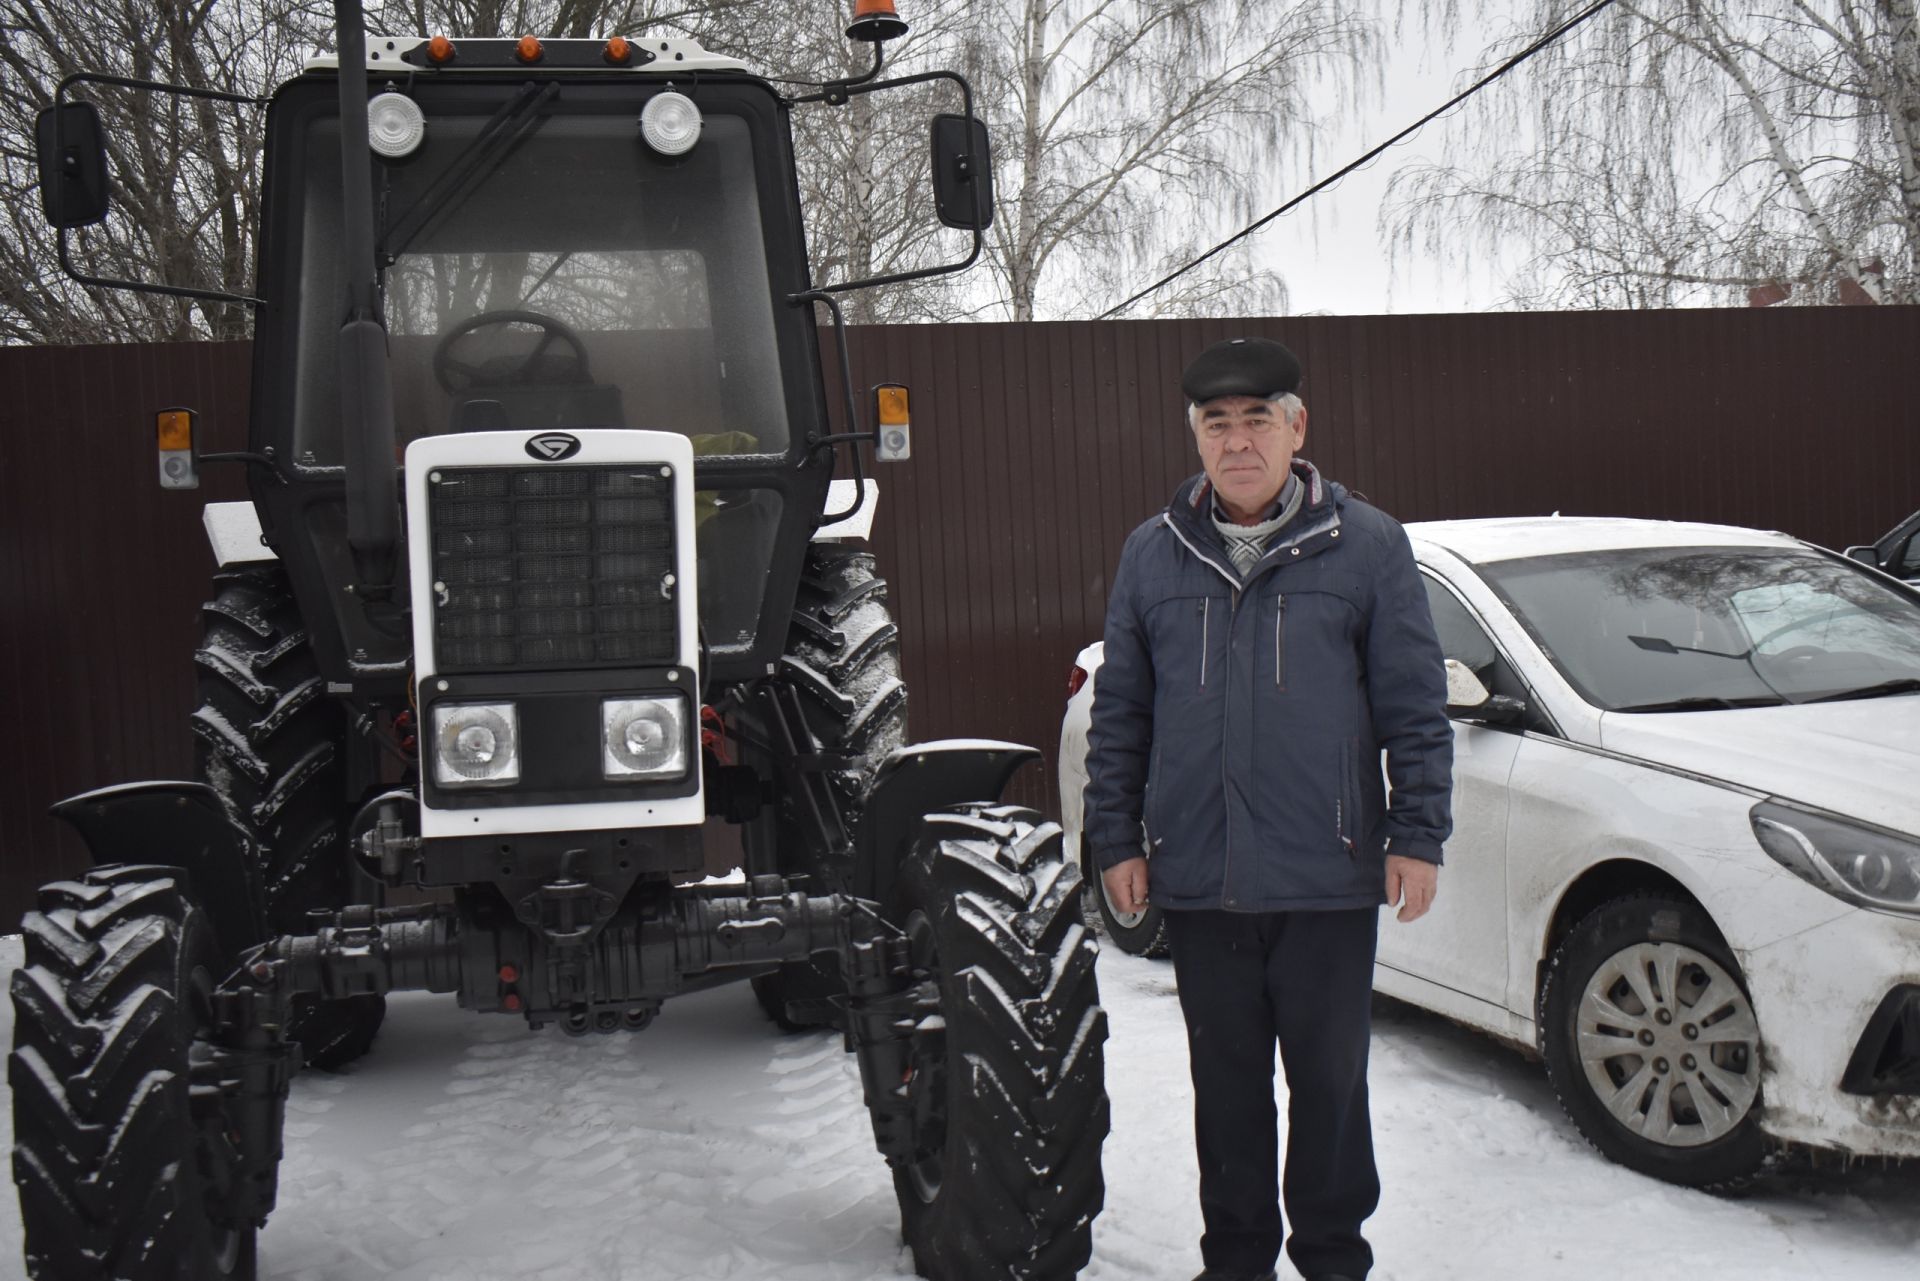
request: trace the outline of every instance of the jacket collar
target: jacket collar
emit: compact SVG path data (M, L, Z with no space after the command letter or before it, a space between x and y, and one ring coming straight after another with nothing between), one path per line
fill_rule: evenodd
M1290 469L1306 488L1300 510L1276 538L1263 557L1243 578L1249 584L1284 552L1290 557L1317 553L1339 536L1340 512L1348 494L1338 482L1326 481L1309 461L1295 457ZM1232 583L1243 584L1242 576L1233 570L1221 535L1211 519L1212 486L1204 472L1181 483L1163 517L1190 551L1204 559Z
M1294 520L1315 525L1324 517L1326 508L1336 508L1344 503L1347 491L1337 483L1324 480L1314 465L1298 456L1291 463L1291 472L1305 487L1301 508ZM1213 486L1204 472L1185 480L1176 491L1167 513L1194 527L1209 526Z

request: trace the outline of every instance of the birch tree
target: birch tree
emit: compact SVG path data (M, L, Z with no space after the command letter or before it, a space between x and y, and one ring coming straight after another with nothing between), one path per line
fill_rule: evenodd
M1395 175L1389 216L1399 252L1436 250L1461 258L1519 248L1526 258L1511 287L1521 306L1632 307L1777 302L1920 302L1920 34L1913 0L1761 0L1741 8L1697 0L1625 0L1489 92L1464 119L1449 143L1454 155L1492 155L1487 163L1420 164ZM1534 29L1543 31L1581 6L1546 0L1533 10ZM1530 136L1526 150L1512 149L1505 140Z
M994 128L1000 215L993 233L990 264L1000 310L1013 320L1094 314L1246 222L1281 177L1298 172L1313 157L1316 132L1331 113L1353 105L1368 82L1361 69L1376 44L1372 26L1353 6L1318 0L980 0L993 17L970 24L965 56ZM1242 255L1225 255L1142 305L1133 315L1274 311L1284 302L1283 282Z

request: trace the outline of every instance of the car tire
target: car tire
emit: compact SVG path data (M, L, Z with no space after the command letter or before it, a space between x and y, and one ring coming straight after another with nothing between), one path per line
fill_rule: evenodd
M1669 894L1637 893L1610 900L1581 919L1553 949L1536 1008L1539 1045L1551 1083L1567 1115L1596 1149L1619 1164L1667 1182L1719 1191L1736 1188L1761 1169L1769 1150L1760 1126L1763 1049L1759 1027L1737 960L1698 904Z
M205 1056L213 986L225 969L205 915L186 897L177 868L114 865L44 887L22 923L26 960L10 979L16 1026L8 1070L14 1118L13 1174L18 1186L27 1275L38 1281L253 1281L256 1225L223 1213L218 1190L234 1179L229 1131L238 1123L221 1112L218 1091L202 1091L194 1070Z
M1108 894L1102 876L1082 838L1077 843L1080 847L1080 861L1090 915L1097 919L1101 932L1122 951L1135 956L1157 959L1169 956L1171 952L1163 910L1150 904L1140 913L1122 914L1116 910Z
M309 911L343 908L351 892L343 826L345 720L340 705L329 697L285 574L276 564L223 571L215 576L215 598L203 606L203 634L194 656L199 706L192 716L198 777L216 790L230 814L250 835L271 930L282 935L310 933ZM385 996L365 994L330 1000L304 995L295 1000L288 1026L288 1037L301 1043L306 1064L332 1072L367 1054L385 1015Z
M1026 808L974 805L928 815L891 897L887 916L908 937L914 968L938 989L938 1014L915 1025L903 1093L913 1108L914 1153L894 1162L893 1175L904 1236L920 1275L938 1281L1069 1281L1091 1257L1091 1225L1105 1198L1100 1154L1111 1123L1103 1072L1106 1014L1098 1003L1095 939L1082 923L1078 870L1062 853L1058 828Z

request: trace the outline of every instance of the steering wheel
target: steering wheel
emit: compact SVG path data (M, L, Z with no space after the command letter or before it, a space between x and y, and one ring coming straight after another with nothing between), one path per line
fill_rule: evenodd
M476 390L516 384L591 384L586 347L575 330L549 315L525 310L498 310L479 313L465 320L443 335L434 351L432 363L435 376L443 390L456 395ZM531 352L524 355L513 353L497 355L476 362L455 358L454 347L461 338L482 328L511 324L527 325L543 332ZM572 350L554 361L545 355L556 339Z

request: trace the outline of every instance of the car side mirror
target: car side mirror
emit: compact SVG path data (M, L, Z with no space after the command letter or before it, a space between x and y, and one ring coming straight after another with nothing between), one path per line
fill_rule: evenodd
M96 224L106 218L110 203L106 143L98 112L91 102L75 102L41 108L36 117L36 147L44 217L54 227L64 229Z
M1873 568L1882 568L1882 563L1876 547L1870 545L1856 545L1847 547L1842 554L1848 558L1867 565Z
M1460 660L1450 658L1445 660L1447 687L1446 711L1449 717L1481 721L1491 724L1517 724L1525 715L1526 705L1523 700L1509 696L1491 694L1477 675Z
M1445 660L1447 688L1446 709L1449 715L1463 715L1472 713L1485 706L1492 696L1477 675L1460 660L1449 658Z
M986 125L980 118L954 114L936 114L932 124L933 180L936 216L943 225L957 229L983 231L993 224L993 192L990 144Z

